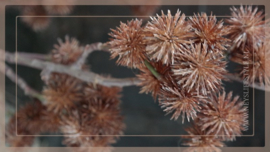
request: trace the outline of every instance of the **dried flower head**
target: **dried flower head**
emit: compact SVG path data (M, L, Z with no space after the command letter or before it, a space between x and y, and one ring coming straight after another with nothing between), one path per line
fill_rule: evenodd
M194 41L197 42L205 42L212 51L220 52L222 50L226 50L226 46L228 46L229 39L225 38L224 35L225 37L228 33L228 27L223 25L223 21L222 20L218 22L217 21L216 17L211 14L210 16L206 16L208 15L205 13L200 14L202 15L198 14L197 17L194 13L194 16L189 18L189 20L194 31L196 36L193 38L195 38Z
M220 137L225 140L234 140L236 136L240 136L242 133L242 131L246 131L248 127L248 111L247 106L244 106L244 102L243 101L239 101L239 96L237 96L232 99L232 92L227 93L227 97L225 92L224 92L218 96L213 96L210 100L209 104L205 105L202 106L201 114L197 117L199 117L199 123L201 127L202 130L207 132L205 133L208 135L215 135Z
M34 140L34 136L17 136L20 135L29 135L30 133L30 132L24 129L23 129L17 125L17 128L16 125L16 116L12 117L6 127L5 137L6 141L9 145L11 147L27 147L31 146Z
M262 85L270 85L270 69L266 66L270 64L270 45L265 42L266 43L261 43L258 47L252 48L251 46L247 46L242 50L232 51L231 56L231 60L242 65L241 71L240 74L242 78L243 79L251 84L258 82Z
M265 24L263 11L258 12L258 8L252 9L252 6L245 6L245 7L241 5L241 7L239 8L232 7L231 9L231 13L232 17L231 18L226 20L226 22L231 25L230 26L229 37L232 41L237 47L244 46L247 44L255 44L261 40L263 40L265 35Z
M190 148L188 148L183 152L220 152L222 151L218 148L216 147L224 147L225 145L221 140L221 139L214 136L210 136L206 134L206 132L201 130L199 126L195 124L192 125L192 126L186 129L189 135L181 137L185 139L185 141L183 144L183 145L188 146L190 146Z
M166 82L166 79L169 80L169 76L171 71L171 68L168 66L162 64L162 62L151 62L149 63L159 75L160 77L155 76L148 68L147 66L140 67L141 73L136 76L141 80L141 81L139 85L142 86L140 93L147 93L151 92L153 97L156 98L159 93L161 88L161 84L164 83L164 79Z
M51 0L42 0L41 2L43 6L46 10L48 13L49 14L58 14L63 15L68 14L72 11L74 6L73 6L75 2L75 0L57 0L59 1Z
M124 133L122 132L125 127L125 126L122 121L123 121L123 117L120 115L119 102L120 101L110 100L92 99L94 100L90 101L87 108L83 110L83 116L88 117L89 121L90 120L87 124L91 127L92 133L96 135L119 135Z
M162 16L158 16L158 14L156 18L151 18L152 21L148 23L144 29L145 33L144 43L147 45L146 48L146 52L149 56L149 58L157 61L161 61L164 64L173 64L175 59L174 58L175 54L177 54L177 52L181 51L181 45L191 43L190 38L194 36L192 32L190 32L191 28L189 24L185 21L185 14L180 15L180 11L178 10L174 17L171 14L170 10L168 10L168 14L166 15L165 16L162 10Z
M48 6L44 6L46 10L48 13L49 14L58 14L63 15L68 14L73 10L73 6L69 5L46 5Z
M110 48L111 54L111 58L116 58L118 55L119 57L117 61L118 64L132 68L136 68L140 66L146 58L145 55L144 51L145 47L142 43L142 27L141 29L142 20L139 20L135 19L137 20L132 20L127 22L127 24L121 22L120 27L116 29L118 30L111 29L112 32L108 34L113 38L108 42L110 44L111 50Z
M206 95L206 94L214 92L218 92L222 87L222 83L221 81L226 73L226 61L223 60L223 56L208 49L208 44L204 43L202 45L198 44L186 46L185 52L178 56L177 62L172 66L172 70L177 79L177 83L183 88L184 88L188 91L196 90L200 94Z
M43 6L26 6L24 7L22 7L22 15L24 16L26 16L21 18L23 22L24 22L34 30L36 31L40 31L44 29L49 25L50 21L51 20L47 17L47 13Z
M80 46L79 47L79 43L75 38L71 38L70 40L69 36L66 36L65 38L65 42L64 42L60 39L58 39L58 43L60 44L55 44L51 54L52 60L54 63L58 63L62 64L69 65L77 61L80 56L82 55L84 48Z
M82 81L74 77L70 76L66 74L52 73L48 82L47 81L47 86L43 91L43 93L48 103L47 102L48 109L49 111L53 111L56 113L61 112L62 109L68 109L74 106L74 102L77 102L83 99L83 93L82 91L83 85Z
M64 144L71 146L93 146L98 144L103 144L104 147L112 143L114 143L119 134L122 134L122 130L123 130L125 126L122 121L124 120L120 114L118 103L120 103L115 101L93 99L93 100L88 102L87 104L83 104L81 108L77 110L72 111L68 116L64 116L61 128L61 131L65 134L66 138L65 137ZM105 136L109 134L111 136Z
M163 110L168 114L173 112L171 119L177 120L179 116L182 116L182 123L184 123L185 118L185 116L189 122L190 118L193 120L197 117L197 112L199 112L201 108L199 104L200 104L199 98L201 98L195 94L189 93L183 90L179 90L179 88L176 88L166 87L164 85L160 94L160 99L159 97L161 107L166 109Z
M92 100L94 98L105 100L119 100L120 96L121 97L120 93L122 90L122 88L118 87L109 87L97 84L89 83L84 87L85 100Z
M36 102L31 102L20 108L17 113L17 128L21 129L19 130L24 130L32 134L37 134L41 132L42 124L42 117L43 117L45 113L44 114L45 105L44 107L40 101L34 101Z

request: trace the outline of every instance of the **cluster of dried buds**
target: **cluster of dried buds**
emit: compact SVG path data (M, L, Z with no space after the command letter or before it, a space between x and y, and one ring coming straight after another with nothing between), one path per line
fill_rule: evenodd
M248 51L249 77L249 82L257 81L261 83L269 84L270 73L265 68L265 62L269 61L264 59L265 53L268 55L269 46L264 43L266 27L263 12L258 12L256 7L253 11L252 6L241 7L239 9L231 8L232 16L225 21L230 25L223 25L223 20L218 21L214 15L207 16L205 12L188 18L178 10L173 17L169 9L167 15L162 12L161 16L151 17L151 21L142 27L142 21L137 19L123 23L109 34L113 38L107 43L110 45L111 57L114 58L118 57L117 63L120 65L139 69L141 73L136 76L141 80L140 84L142 93L152 93L153 97L158 99L160 106L168 113L173 113L171 119L177 120L180 115L183 123L186 118L194 120L194 125L186 131L191 135L183 137L190 139L185 142L185 145L199 147L206 147L198 151L208 151L213 147L223 147L222 141L234 140L236 136L240 136L248 127L248 110L243 101L239 100L239 96L233 97L232 92L226 93L222 85L222 81L226 80L225 75L229 73L226 69L227 59L228 53L232 60L243 65L244 53ZM244 74L245 69L239 75ZM195 149L188 149L192 151Z
M119 110L121 88L117 87L108 87L92 83L87 83L69 75L61 73L50 72L47 77L42 77L46 85L43 91L46 103L41 103L39 100L32 103L31 102L19 109L16 115L12 117L7 127L6 138L11 147L15 147L30 146L32 143L35 136L43 133L51 133L60 132L65 136L63 143L64 144L70 147L80 147L79 151L85 151L89 150L89 147L103 147L107 148L118 139L119 135L123 134L124 127L123 118L120 114L120 108ZM51 54L51 58L54 63L67 65L71 65L75 63L83 53L83 47L79 46L78 40L67 37L65 42L60 41L55 47ZM35 135L33 136L22 136L24 135Z

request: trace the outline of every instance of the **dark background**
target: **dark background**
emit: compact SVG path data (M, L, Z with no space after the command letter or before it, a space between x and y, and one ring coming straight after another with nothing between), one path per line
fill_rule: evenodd
M135 18L131 11L130 6L76 6L70 15L87 16L91 15L96 16L114 16L112 17L52 17L50 25L44 31L36 32L26 25L18 17L18 36L17 40L18 46L18 51L23 52L31 52L47 54L53 49L53 45L57 43L57 38L64 39L65 35L76 38L83 45L90 44L96 42L107 42L109 38L108 34L111 28L115 29L120 23L120 21L125 22ZM125 123L127 127L123 134L128 135L180 135L187 134L183 129L190 124L185 119L185 124L182 124L181 119L176 121L170 120L171 115L166 116L163 111L150 95L143 94L139 94L140 87L132 86L123 88L122 97L121 109L125 119ZM233 142L226 142L227 146L243 147L244 146L259 147L264 146L265 140L265 115L264 117L265 104L264 91L255 90L254 94L255 102L253 106L253 89L250 89L249 112L249 130L242 133L245 135L252 135L255 128L253 137L239 137ZM110 75L117 78L134 77L139 71L115 65L115 60L110 60L110 53L96 51L88 57L88 64L93 72L100 74ZM181 146L181 140L180 136L170 136L164 137L158 136L152 137L143 136L139 137L121 137L114 146L125 147L123 146L134 147L174 147ZM212 13L217 16L230 16L230 6L159 6L156 13L160 14L162 9L166 15L169 8L173 16L177 9L189 16L193 15L194 13L205 12L209 15ZM6 51L15 52L15 45L16 39L15 34L16 28L15 26L16 16L20 15L19 6L6 6ZM29 85L37 90L42 91L43 83L40 78L40 70L30 68L18 65L18 73ZM15 84L6 77L6 101L8 105L15 106ZM243 100L243 84L236 82L224 82L226 92L233 91L234 96L239 95ZM63 146L61 143L62 137L40 137L41 146ZM18 94L17 98L19 106L31 100L29 97L25 96L22 90L18 87ZM231 71L236 68L237 64L229 63L228 70ZM263 10L265 6L259 6L259 10ZM255 120L253 117L253 107L255 112ZM132 16L130 17L116 17L118 16ZM15 69L15 65L9 65ZM219 21L223 17L218 17ZM253 129L253 123L256 125Z

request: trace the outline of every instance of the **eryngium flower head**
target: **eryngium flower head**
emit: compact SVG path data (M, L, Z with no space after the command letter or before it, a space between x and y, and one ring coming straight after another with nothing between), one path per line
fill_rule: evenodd
M83 92L82 91L83 85L82 81L74 77L70 76L66 74L52 73L47 83L47 87L44 89L43 93L47 101L48 110L56 113L61 112L62 109L68 109L74 106L74 103L79 101L82 100L83 96Z
M218 148L216 147L224 147L225 145L221 140L221 139L214 136L210 136L206 134L206 132L201 130L201 129L198 125L194 124L192 126L186 129L189 135L181 137L185 139L185 141L182 145L189 146L191 147L183 151L186 152L220 152L222 151Z
M257 47L253 48L249 46L246 46L243 50L245 51L233 51L231 55L231 60L238 63L242 65L240 75L242 79L251 84L258 82L259 82L260 85L270 85L270 70L268 66L269 64L270 66L270 45L265 42L266 43L262 43Z
M229 39L225 38L224 36L228 34L228 30L227 26L224 26L222 20L218 22L217 21L216 17L211 14L210 16L206 16L208 15L206 13L202 13L201 16L199 13L197 17L194 13L194 16L189 18L189 20L193 29L195 33L194 41L197 42L205 42L212 51L216 51L221 53L220 50L226 50L226 46L228 45Z
M171 72L171 68L168 66L162 64L162 62L149 62L149 63L160 76L160 78L158 78L155 76L153 74L146 66L144 66L140 68L141 72L137 76L141 81L139 85L140 86L142 86L140 93L150 93L151 91L153 98L154 96L155 100L160 91L162 83L166 82L167 80L170 81L170 77L169 76Z
M232 99L232 92L228 92L227 97L225 92L224 92L218 96L211 96L209 104L202 105L202 107L201 114L198 116L200 125L202 130L206 132L207 135L215 135L225 140L231 140L235 139L236 136L240 136L242 133L242 131L246 131L248 127L248 111L247 106L244 106L244 102L243 101L239 101L239 96L237 96Z
M168 114L173 112L171 119L177 120L179 116L182 116L182 123L184 123L185 117L186 115L188 122L190 119L190 117L193 121L197 116L197 112L200 111L201 108L199 104L200 103L199 99L200 97L195 94L189 93L183 90L179 90L178 88L174 88L168 87L163 86L162 90L160 93L160 99L159 97L161 107L166 109L163 110Z
M144 43L147 45L146 48L146 52L149 56L149 58L157 61L161 61L164 64L173 64L175 60L174 58L176 53L180 51L181 51L181 45L183 44L192 43L188 40L194 35L189 31L191 30L190 26L185 20L185 14L180 15L179 9L173 18L171 14L170 10L168 10L168 14L166 15L165 16L162 10L162 16L158 16L158 14L156 18L152 18L151 17L152 21L148 23L144 29L144 30L146 34L144 39Z
M240 8L231 7L231 13L232 17L231 18L226 20L226 22L231 25L230 26L229 37L232 41L237 47L244 46L249 43L258 42L259 42L264 39L265 33L265 24L263 11L261 11L257 12L258 8L256 7L253 11L252 6L247 6L243 7L242 4Z
M67 35L65 38L65 42L64 42L60 39L58 39L58 43L60 44L55 44L51 54L52 60L55 63L63 64L68 65L72 64L77 61L80 56L82 55L84 48L80 46L79 47L79 43L75 38L71 38L71 40Z
M172 66L172 70L177 79L179 86L189 91L196 90L200 94L206 95L206 94L219 91L222 87L222 83L221 80L226 72L226 61L223 60L223 56L210 50L209 49L207 43L197 44L189 46L186 46L185 52L184 52L177 57L178 59L176 63Z
M118 64L132 68L136 68L140 66L146 58L144 52L145 47L142 43L142 32L141 28L142 20L139 20L135 19L137 20L132 20L127 22L127 24L121 22L120 27L116 30L112 29L111 28L112 32L108 34L113 38L108 42L110 45L111 58L116 58L118 55L119 57L117 61Z
M22 9L22 15L25 16L34 16L32 17L23 17L21 18L23 22L24 22L34 30L36 31L40 31L44 29L49 25L50 21L51 20L47 17L47 13L43 6L23 6ZM38 17L41 16L43 17Z

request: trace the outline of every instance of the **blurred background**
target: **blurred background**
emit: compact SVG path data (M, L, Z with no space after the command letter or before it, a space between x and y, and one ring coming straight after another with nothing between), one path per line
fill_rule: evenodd
M11 52L15 52L16 48L16 40L17 42L17 50L23 52L47 54L53 49L53 45L58 43L57 38L64 39L66 35L77 39L82 46L97 42L107 42L109 38L108 34L111 28L114 29L120 25L120 21L125 23L129 20L137 18L143 19L145 24L149 19L149 15L161 14L162 9L166 15L169 9L173 15L178 9L187 16L191 16L195 13L205 12L209 15L212 13L217 16L218 20L224 19L230 15L230 6L199 6L193 5L187 6L183 5L177 6L161 6L157 5L149 6L136 6L74 6L71 12L67 15L53 15L45 22L46 26L40 30L33 29L29 24L23 22L23 16L16 18L17 16L22 15L22 10L23 6L6 6L6 18L5 32L6 46L5 50ZM121 110L126 126L124 133L127 137L122 137L112 146L121 147L176 147L181 146L181 140L180 135L188 134L183 129L190 125L186 119L183 125L181 119L176 121L170 120L171 115L166 115L150 94L139 94L140 87L134 86L123 88L122 97ZM245 137L239 137L233 142L226 142L226 146L239 147L249 146L252 147L262 147L265 143L265 119L264 112L265 106L264 91L250 89L249 112L249 130L242 134L251 136ZM99 74L112 76L118 78L133 77L140 71L115 65L115 60L111 60L108 52L96 51L89 56L87 62L91 71ZM40 77L40 70L38 70L18 65L18 74L33 88L41 92L44 85ZM6 109L10 109L14 108L16 99L15 92L16 85L6 77ZM37 140L41 146L47 147L62 147L62 137L39 137ZM236 82L223 82L226 92L233 91L234 96L239 95L243 100L243 84ZM18 89L17 99L19 107L32 100L19 88ZM239 66L230 62L227 69L232 72ZM10 110L6 110L6 118L9 118L14 111ZM264 6L258 6L260 10L264 10ZM15 65L9 64L8 65L15 69ZM129 135L141 135L135 137L127 136ZM17 31L17 40L16 37L16 29Z

